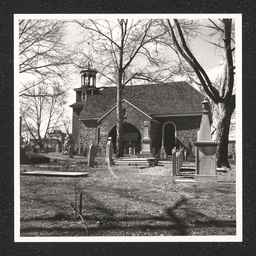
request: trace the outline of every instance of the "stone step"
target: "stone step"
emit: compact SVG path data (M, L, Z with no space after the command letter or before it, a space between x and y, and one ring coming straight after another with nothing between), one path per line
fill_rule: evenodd
M181 166L180 169L180 171L184 171L188 170L191 171L195 171L195 166ZM221 168L217 167L216 170L216 171L221 172L225 172L227 171L223 168Z
M142 161L147 160L157 160L157 158L138 158L140 157L134 158L125 157L121 157L117 159L119 160L117 161L139 161L144 160Z
M195 182L195 175L178 175L174 177L174 181L177 182Z
M178 182L177 183L179 182L190 183L195 183L195 179L175 179L174 182Z
M119 158L116 162L116 165L124 165L133 166L148 167L156 165L158 163L158 159L152 158L131 158L121 157L123 158Z
M187 170L191 170L189 171L194 170L195 172L195 167L193 166L182 166L181 165L180 170L185 170L183 171Z
M195 175L195 173L180 173L176 176L185 177L194 177Z
M115 165L120 166L124 166L139 167L150 167L152 166L148 163L121 163L123 164L118 163Z

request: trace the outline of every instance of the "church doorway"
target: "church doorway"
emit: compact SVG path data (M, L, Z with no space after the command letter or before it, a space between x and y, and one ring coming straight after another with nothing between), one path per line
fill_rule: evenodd
M175 125L173 123L169 122L163 125L163 129L164 143L165 151L167 155L172 155L172 150L175 146L176 142L175 130L176 132Z
M134 125L125 122L124 124L123 122L123 151L124 149L123 155L134 155L140 152L141 150L141 136L139 131ZM109 133L108 137L112 137L113 146L113 150L115 154L116 152L116 124L111 130Z

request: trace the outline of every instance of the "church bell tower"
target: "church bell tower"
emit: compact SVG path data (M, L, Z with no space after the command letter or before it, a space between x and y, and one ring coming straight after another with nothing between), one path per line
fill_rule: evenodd
M88 65L87 69L82 70L80 71L81 75L81 88L83 88L87 90L92 90L96 88L96 77L97 71L91 68L89 62Z

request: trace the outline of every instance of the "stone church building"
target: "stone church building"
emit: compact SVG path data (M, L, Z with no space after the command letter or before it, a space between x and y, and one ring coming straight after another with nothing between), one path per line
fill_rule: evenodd
M153 148L158 152L163 145L167 155L171 155L172 148L182 146L188 150L188 154L194 154L194 144L200 124L201 118L201 103L204 99L203 95L186 82L173 82L161 84L143 84L126 86L123 92L123 103L122 101L124 123L123 128L123 142L124 154L128 154L132 147L132 154L147 153L152 152ZM79 154L86 154L86 151L92 143L98 146L100 152L104 154L108 137L112 137L115 153L116 147L116 87L100 87L96 86L96 71L89 68L81 71L81 83L80 87L74 89L76 96L76 102L70 106L73 108L73 115L72 134L75 147L75 151Z

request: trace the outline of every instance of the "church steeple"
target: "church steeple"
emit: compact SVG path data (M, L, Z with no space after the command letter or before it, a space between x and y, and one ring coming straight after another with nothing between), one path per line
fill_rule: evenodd
M97 71L91 68L91 66L89 62L88 63L87 69L82 70L80 71L81 75L81 88L86 88L84 89L91 88L95 88L96 86L96 77Z

